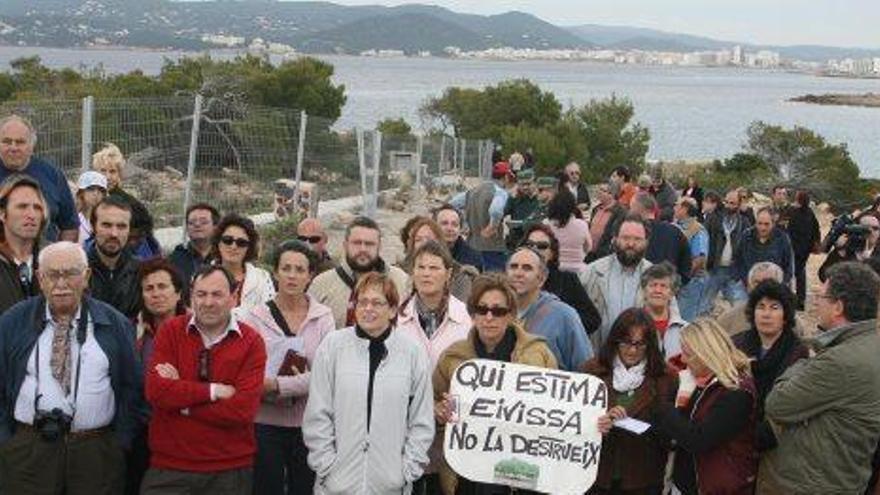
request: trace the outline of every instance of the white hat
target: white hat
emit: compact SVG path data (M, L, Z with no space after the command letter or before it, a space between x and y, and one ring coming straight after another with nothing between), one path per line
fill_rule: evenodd
M96 186L100 187L106 191L108 189L107 178L102 174L95 171L86 171L80 175L77 185L79 190L84 190Z

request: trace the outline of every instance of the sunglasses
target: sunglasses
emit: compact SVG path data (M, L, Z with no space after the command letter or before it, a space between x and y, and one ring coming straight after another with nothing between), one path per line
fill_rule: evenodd
M481 305L474 307L474 312L478 315L484 316L491 313L492 316L497 317L505 317L510 313L510 309L506 307L491 307Z
M546 241L525 241L524 246L539 250L546 250L550 248L550 242Z
M198 379L203 382L210 382L210 351L208 348L204 348L199 352L198 361Z
M300 235L302 236L297 236L297 239L302 242L306 242L312 244L316 244L322 241L324 237L320 236L308 236Z
M242 238L236 238L232 236L222 236L220 240L224 245L230 246L234 245L240 248L245 248L250 246L251 242L250 240Z

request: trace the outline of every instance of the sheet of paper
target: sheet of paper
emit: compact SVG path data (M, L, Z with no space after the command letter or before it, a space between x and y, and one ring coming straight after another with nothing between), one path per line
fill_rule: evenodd
M620 428L629 431L638 435L642 434L646 431L651 428L651 424L646 422L631 418L624 418L613 422L614 427Z

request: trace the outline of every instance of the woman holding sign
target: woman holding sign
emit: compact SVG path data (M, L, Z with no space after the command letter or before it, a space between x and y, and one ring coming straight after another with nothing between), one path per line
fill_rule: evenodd
M454 419L456 406L454 398L448 395L451 380L454 372L461 363L475 358L488 359L555 369L557 365L554 356L543 340L528 333L516 319L516 295L504 276L500 274L483 274L475 280L468 303L468 309L474 324L467 338L452 345L443 353L433 375L434 399L434 412L437 423L442 426ZM458 476L444 460L440 472L442 492L447 495L506 494L512 491L508 488L474 482ZM525 494L530 492L520 489L517 493ZM442 438L443 434L442 428L437 434Z
M331 310L308 296L305 291L316 272L318 261L317 255L306 245L298 241L287 241L279 245L272 258L273 273L278 285L278 291L273 299L252 309L245 319L264 339L268 356L263 389L263 401L257 416L255 428L257 451L254 467L254 493L273 495L310 493L316 477L307 464L308 451L303 441L302 426L309 388L310 376L309 366L313 363L319 345L326 335L336 328Z
M643 308L630 308L621 313L613 324L608 338L596 358L586 363L583 372L602 378L609 390L609 407L620 416L624 408L628 416L647 422L651 420L651 412L662 402L672 402L677 388L677 379L673 371L666 365L655 334L653 320ZM600 418L599 427L604 435L597 478L590 494L660 494L663 488L665 468L669 452L669 442L652 429L640 435L618 428L613 428L612 412Z
M675 404L660 404L653 415L651 424L661 432L676 442L673 482L683 495L699 494L750 495L754 492L757 467L755 440L757 393L750 372L750 360L732 342L726 331L711 319L698 319L682 330L682 359L688 368L680 374L680 382ZM608 412L616 419L627 413L615 408Z
M428 450L434 437L430 376L430 361L426 352L417 342L393 329L400 299L394 284L387 275L371 272L361 276L353 292L355 304L355 326L332 332L325 338L318 351L314 362L303 425L304 440L309 449L309 464L317 473L314 494L409 494L412 483L419 478L428 462Z

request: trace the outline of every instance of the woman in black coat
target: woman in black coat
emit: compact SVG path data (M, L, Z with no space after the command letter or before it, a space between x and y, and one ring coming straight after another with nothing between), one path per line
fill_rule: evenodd
M789 210L789 218L787 232L791 240L794 257L798 309L803 309L806 297L806 265L810 255L814 252L821 239L818 221L810 206L810 198L808 192L801 190L796 193L795 203Z
M785 370L798 360L809 356L808 350L794 332L796 321L796 298L786 286L774 280L767 280L760 283L749 295L746 310L747 318L751 326L750 330L737 335L733 338L735 346L752 359L751 368L757 392L757 418L756 447L759 452L771 449L776 446L776 439L768 423L764 418L764 403L776 380Z
M584 327L589 335L596 331L601 323L601 316L588 296L577 275L573 272L561 271L558 266L559 244L550 227L545 224L532 224L525 231L522 244L533 248L544 256L548 266L548 275L542 289L557 296L562 301L576 310Z

